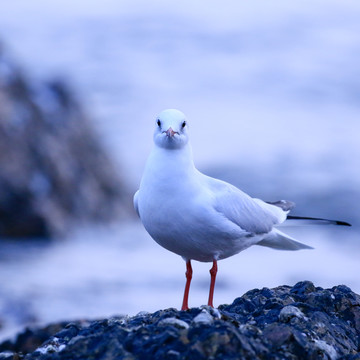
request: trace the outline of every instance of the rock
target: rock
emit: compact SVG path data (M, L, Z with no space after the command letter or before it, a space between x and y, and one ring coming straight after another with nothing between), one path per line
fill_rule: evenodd
M89 119L75 95L63 81L55 80L45 83L32 81L9 56L0 42L0 238L46 238L63 235L72 224L81 220L105 220L114 215L118 216L124 209L124 199L126 194L124 182L117 173L92 127Z
M297 307L291 305L287 305L289 306L286 306L280 311L279 318L280 321L285 323L290 321L292 318L296 317L303 320L307 320L302 311L297 308Z
M174 309L161 310L152 314L143 312L133 317L125 316L96 321L71 323L54 333L56 326L20 334L14 344L10 342L0 343L0 358L14 358L30 360L91 359L222 359L332 359L360 359L360 330L359 326L360 306L360 297L345 286L337 286L330 289L322 289L309 282L300 282L293 287L283 286L272 289L255 289L238 298L230 305L221 305L217 310L208 307L194 308L187 311L178 311ZM48 333L48 339L40 345L44 338L42 330ZM31 338L32 348L28 347L27 335ZM39 339L34 338L35 334L39 334ZM58 324L58 329L64 324Z
M204 309L202 309L202 310L193 320L194 323L205 324L209 324L213 323L214 319L209 312Z
M166 318L158 323L158 326L163 326L172 325L176 327L181 328L188 329L189 327L189 326L185 321L172 317L168 318Z
M57 333L64 329L65 327L69 326L67 322L59 322L61 323L53 324L49 325L43 328L36 329L32 329L26 328L22 333L18 334L15 341L6 341L0 344L0 354L5 352L20 353L28 353L32 352L39 347L47 340L52 336Z

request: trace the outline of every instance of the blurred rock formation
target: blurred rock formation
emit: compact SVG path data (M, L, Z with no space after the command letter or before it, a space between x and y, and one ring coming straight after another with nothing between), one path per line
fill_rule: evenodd
M64 235L69 227L77 221L104 220L119 215L124 208L125 183L118 175L112 163L106 154L81 105L74 94L64 82L55 80L45 83L38 83L30 79L9 56L4 46L0 42L0 238L47 238Z

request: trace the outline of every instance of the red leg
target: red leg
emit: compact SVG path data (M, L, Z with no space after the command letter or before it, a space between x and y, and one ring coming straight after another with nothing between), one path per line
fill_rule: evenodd
M211 269L210 270L211 279L209 295L208 304L209 306L214 307L213 304L213 299L215 283L217 271L217 261L215 260L213 260L213 265Z
M192 273L193 273L192 269L191 262L189 259L186 263L186 269L187 269L185 274L186 276L186 282L184 294L183 302L181 310L187 310L189 309L188 304L188 300L190 285L192 277Z

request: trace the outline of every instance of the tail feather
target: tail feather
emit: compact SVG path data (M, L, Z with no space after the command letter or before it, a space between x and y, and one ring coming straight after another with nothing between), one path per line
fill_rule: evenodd
M350 226L352 225L348 223L343 221L335 220L320 218L308 217L296 216L288 215L287 218L289 220L297 220L295 221L301 220L303 224L309 224L326 225L330 224L337 225L346 226Z
M283 233L277 229L273 229L268 235L265 239L264 239L255 245L258 245L268 247L279 250L290 250L292 251L304 249L313 249L313 248L305 244L299 242L287 235Z

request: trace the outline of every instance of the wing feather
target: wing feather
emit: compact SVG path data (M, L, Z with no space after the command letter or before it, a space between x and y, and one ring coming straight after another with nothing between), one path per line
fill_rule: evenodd
M286 219L286 213L280 208L270 204L267 204L261 200L252 198L248 195L232 185L220 180L209 178L209 184L214 196L214 206L215 210L224 215L229 220L236 224L242 229L253 234L261 234L270 232L272 230L273 226L282 222Z

